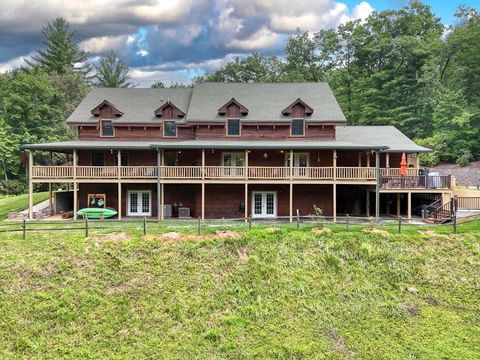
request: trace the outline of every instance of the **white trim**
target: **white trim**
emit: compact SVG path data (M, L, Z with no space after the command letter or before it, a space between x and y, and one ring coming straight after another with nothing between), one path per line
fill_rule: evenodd
M100 137L112 138L115 137L115 127L114 127L112 119L100 119ZM106 122L104 121L109 121L111 124L112 129L113 133L113 135L103 135L103 122Z
M290 124L290 137L293 137L298 138L305 137L306 129L306 122L304 118L292 118ZM293 135L292 132L293 127L293 123L294 119L296 121L302 120L300 121L303 121L303 134L301 135Z
M273 218L277 217L278 207L278 196L277 191L252 191L251 198L251 216L254 218ZM274 194L274 214L266 214L266 195L269 194ZM262 214L255 214L254 207L255 207L255 203L254 199L256 194L261 194L262 196Z
M177 138L178 136L178 128L177 124L175 120L164 120L163 123L163 137L166 138ZM175 125L175 136L165 135L165 123L167 122L173 122Z
M127 193L127 216L151 216L152 210L152 191L150 190L128 190ZM142 212L138 212L132 213L130 210L131 201L130 194L135 193L139 194L144 193L148 193L149 195L149 211L148 213ZM138 210L142 209L141 208L141 204L140 202L137 206ZM141 201L141 197L139 195L138 200Z
M225 125L226 131L226 136L229 137L240 137L241 135L242 126L241 121L239 118L230 118L226 120L226 127ZM239 125L239 134L237 135L231 135L228 133L229 127L229 121L238 121Z

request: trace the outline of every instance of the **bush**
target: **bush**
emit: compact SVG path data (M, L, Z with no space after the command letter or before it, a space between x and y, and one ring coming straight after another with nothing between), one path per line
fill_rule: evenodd
M3 195L19 195L25 192L26 188L25 184L22 181L18 180L0 180L0 194Z

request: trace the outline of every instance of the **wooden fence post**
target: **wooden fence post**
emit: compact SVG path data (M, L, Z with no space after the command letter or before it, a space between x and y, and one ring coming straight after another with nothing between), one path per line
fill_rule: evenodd
M88 216L85 216L85 237L88 237L89 235L89 231Z
M398 229L398 233L401 233L402 219L401 215L400 217L399 215Z
M248 217L248 230L251 230L252 224L252 219L251 217L252 216Z
M143 234L146 235L147 233L147 226L146 217L144 217L143 220Z
M198 229L197 227L198 235L202 234L201 233L201 217L199 217L198 220Z
M346 217L346 223L345 228L346 226L346 231L349 231L349 215L347 212Z
M299 209L296 209L297 215L297 229L299 229L300 225L300 216Z
M457 232L457 218L456 211L453 216L453 234L455 234L456 236Z
M26 240L26 220L24 217L22 225L22 239L25 240Z

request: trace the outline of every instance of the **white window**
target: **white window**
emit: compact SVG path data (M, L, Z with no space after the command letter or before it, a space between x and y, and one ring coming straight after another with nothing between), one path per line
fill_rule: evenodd
M136 191L128 191L128 207L127 216L151 216L151 191L143 190L138 190L140 191L134 190Z
M291 136L297 136L301 137L305 135L305 123L304 119L292 119L291 124Z
M277 217L277 196L276 192L272 191L263 191L261 192L252 192L252 217L266 218L267 217Z
M241 132L241 128L240 121L239 119L228 119L227 122L227 136L240 136Z
M115 136L114 132L114 128L111 120L102 120L101 123L101 137L113 137Z

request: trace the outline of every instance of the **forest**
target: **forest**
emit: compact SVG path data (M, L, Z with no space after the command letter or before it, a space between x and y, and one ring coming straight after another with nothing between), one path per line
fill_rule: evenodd
M423 157L423 165L428 166L443 162L454 162L462 166L480 158L480 13L478 9L463 7L457 8L455 25L445 26L428 6L419 1L412 1L402 9L373 12L367 19L347 22L333 29L326 29L313 33L300 29L289 37L282 56L265 56L257 53L237 58L216 71L193 80L191 84L155 82L151 87L169 87L192 86L193 82L204 81L239 82L325 81L330 84L350 125L393 125L422 145L431 148L433 152ZM91 63L89 55L81 49L73 31L65 19L57 18L43 28L43 43L26 65L0 75L0 180L0 193L19 188L24 179L24 157L19 149L20 144L75 139L75 131L66 127L65 120L92 87L134 87L127 64L111 50L98 63Z

